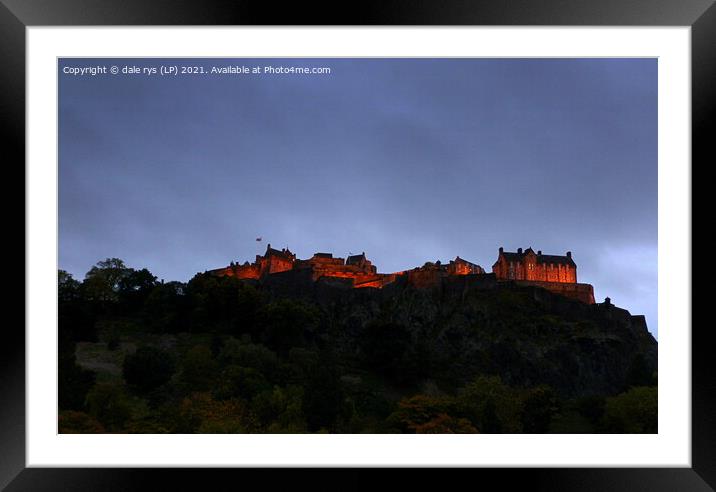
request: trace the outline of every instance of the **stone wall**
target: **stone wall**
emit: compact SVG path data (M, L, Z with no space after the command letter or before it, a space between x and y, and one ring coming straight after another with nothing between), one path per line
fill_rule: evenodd
M504 253L513 259L517 258L521 261L507 261L501 248L499 257L493 268L493 274L486 274L480 266L457 257L448 264L427 262L424 266L405 271L385 274L377 272L376 267L362 255L352 257L349 263L342 258L334 258L330 253L318 253L306 260L296 259L294 254L287 250L272 250L269 246L265 256L257 255L255 263L232 264L228 267L213 270L209 273L221 276L232 276L242 279L257 279L266 280L278 275L277 282L290 284L303 284L307 278L315 282L324 279L335 279L343 285L349 285L355 288L382 288L397 282L417 288L441 288L445 281L465 277L471 285L493 284L497 281L512 282L519 285L540 287L554 293L589 304L595 303L592 285L576 283L576 267L571 260L571 254L567 252L568 263L537 262L537 258L559 262L565 258L538 255L528 249L523 256L520 248L518 257L513 253Z
M521 280L517 281L514 281L515 284L525 286L534 286L543 288L557 294L574 299L578 300L587 304L594 304L595 302L593 288L592 284L574 283L552 282Z

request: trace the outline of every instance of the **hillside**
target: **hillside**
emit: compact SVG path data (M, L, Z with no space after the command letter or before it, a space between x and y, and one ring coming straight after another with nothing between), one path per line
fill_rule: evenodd
M295 298L318 306L331 325L322 336L323 343L335 349L343 361L360 360L367 340L378 345L399 339L405 343L385 355L396 363L413 359L420 372L414 379L428 378L447 388L459 387L480 374L497 374L509 385L528 386L547 384L564 396L583 396L593 394L616 394L626 387L636 371L652 374L657 368L657 343L648 330L643 316L632 316L628 311L609 304L587 305L535 287L520 287L507 283L496 283L489 274L444 279L440 288L418 289L403 284L381 289L350 289L331 281L285 285L275 278L262 286L274 299Z
M381 289L354 289L337 279L310 280L276 274L261 282L200 274L187 283L159 283L145 270L124 274L125 282L102 282L102 268L80 283L65 277L60 289L61 366L60 371L61 432L656 432L657 343L647 330L644 318L610 304L584 304L538 288L498 282L490 275L468 275L446 279L438 286L423 290L399 281Z

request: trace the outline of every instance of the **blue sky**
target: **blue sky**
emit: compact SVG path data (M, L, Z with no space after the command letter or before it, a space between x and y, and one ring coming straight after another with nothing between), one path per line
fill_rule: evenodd
M548 254L574 253L579 281L593 283L598 301L606 297L635 314L645 314L651 332L657 332L657 59L181 59L62 59L59 64L59 188L60 266L79 278L98 260L117 256L133 267L147 267L161 279L186 281L200 271L251 259L269 242L275 247L288 247L302 258L323 250L340 256L364 251L382 272L396 271L459 255L490 270L500 246L510 251L531 246ZM68 75L62 68L98 65L152 67L184 65L204 66L285 66L330 67L331 74L162 75Z

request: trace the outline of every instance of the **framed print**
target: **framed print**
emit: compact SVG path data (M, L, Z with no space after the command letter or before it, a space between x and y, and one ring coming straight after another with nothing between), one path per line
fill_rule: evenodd
M158 471L127 468L378 467L462 467L550 490L580 487L707 490L714 485L712 360L703 326L692 327L692 161L710 157L706 127L712 108L714 9L712 2L645 4L639 9L587 4L499 7L489 2L411 6L398 2L360 5L349 20L326 9L272 10L250 3L210 3L18 2L2 0L3 120L7 144L25 164L26 202L25 325L5 347L2 481L10 490L49 489L60 480L70 488L125 488ZM203 477L179 473L181 486ZM95 474L76 467L118 469Z

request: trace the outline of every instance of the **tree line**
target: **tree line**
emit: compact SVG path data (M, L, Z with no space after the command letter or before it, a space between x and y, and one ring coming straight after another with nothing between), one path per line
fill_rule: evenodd
M354 339L355 347L340 346L337 330L343 329L330 315L312 302L273 297L259 287L233 278L198 274L187 282L161 282L149 270L129 268L121 259L109 258L94 265L80 282L62 269L58 272L59 388L60 432L184 433L303 432L381 433L396 432L544 433L549 432L656 432L656 385L642 375L621 395L564 400L550 386L510 387L496 374L483 374L447 392L431 384L431 373L405 326L380 319L369 320ZM100 356L103 364L92 365L92 359L78 361L78 357Z

